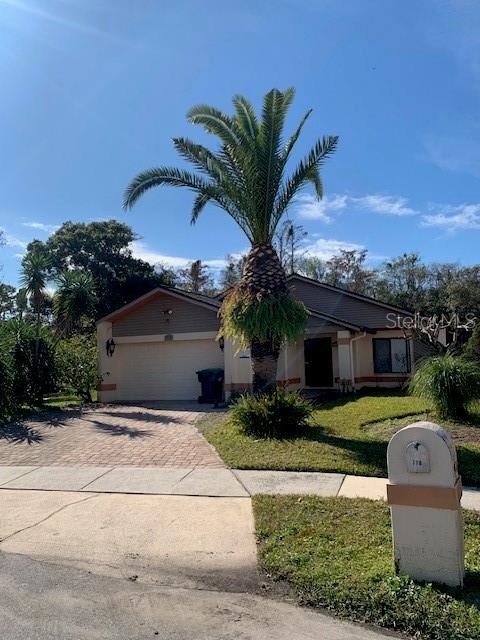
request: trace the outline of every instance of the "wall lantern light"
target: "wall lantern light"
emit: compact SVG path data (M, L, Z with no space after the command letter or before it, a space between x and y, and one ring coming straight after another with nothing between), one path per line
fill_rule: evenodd
M106 349L106 352L108 357L112 357L114 353L116 345L116 344L112 337L111 339L107 340L105 345Z
M224 338L222 337L220 337L218 341L220 349L223 353L224 350L225 344Z

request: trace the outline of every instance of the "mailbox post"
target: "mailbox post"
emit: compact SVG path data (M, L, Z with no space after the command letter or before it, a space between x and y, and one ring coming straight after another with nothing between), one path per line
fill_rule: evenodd
M387 497L391 510L395 567L398 574L407 575L417 580L442 583L452 586L462 586L464 576L464 556L463 523L460 502L462 488L458 470L456 451L450 434L433 422L418 422L402 429L393 436L388 446L387 457L389 480L387 487Z

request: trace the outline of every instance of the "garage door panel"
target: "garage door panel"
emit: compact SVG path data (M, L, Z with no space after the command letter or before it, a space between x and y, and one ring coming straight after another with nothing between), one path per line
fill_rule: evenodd
M116 395L119 400L194 400L200 393L200 386L196 374L197 370L210 367L224 367L224 357L216 341L210 339L167 342L118 344L114 357L117 361L116 365L117 391Z

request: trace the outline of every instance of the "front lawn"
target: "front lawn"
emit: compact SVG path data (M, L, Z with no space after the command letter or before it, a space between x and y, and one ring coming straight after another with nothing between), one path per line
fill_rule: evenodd
M301 604L329 609L341 617L403 631L417 638L432 640L471 640L480 638L480 513L464 511L467 577L464 590L417 584L408 578L395 576L393 568L390 518L388 507L381 502L360 499L336 498L322 498L311 496L270 496L260 495L253 498L260 562L263 569L272 579L289 581Z
M387 477L386 450L389 437L395 429L414 421L426 419L435 420L427 401L395 392L386 392L345 397L325 404L315 412L311 426L301 432L298 438L286 440L261 439L245 435L228 422L228 417L208 416L206 420L217 420L208 428L203 427L204 434L210 443L215 447L226 464L234 468L338 472L348 474ZM451 428L458 448L460 472L466 485L480 486L480 428L473 425L444 425ZM472 419L480 419L480 412L478 408Z

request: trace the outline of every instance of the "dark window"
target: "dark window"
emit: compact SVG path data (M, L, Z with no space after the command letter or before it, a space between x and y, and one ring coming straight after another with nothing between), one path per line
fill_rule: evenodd
M410 357L408 341L402 338L394 338L390 339L376 338L373 342L374 368L375 373L408 373L410 370Z

